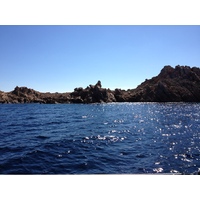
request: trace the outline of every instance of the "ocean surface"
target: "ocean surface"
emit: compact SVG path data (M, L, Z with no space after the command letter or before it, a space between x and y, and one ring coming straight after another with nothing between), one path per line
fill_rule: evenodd
M111 103L107 104L51 104L0 104L0 174L159 174L196 174L200 167L200 104L196 103Z

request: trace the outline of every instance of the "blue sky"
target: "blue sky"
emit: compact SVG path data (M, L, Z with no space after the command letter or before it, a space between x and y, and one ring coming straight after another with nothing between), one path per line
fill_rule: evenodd
M1 74L0 83L0 90L7 92L13 90L15 86L26 86L42 92L70 92L76 87L86 87L90 84L94 84L100 79L103 87L113 89L117 88L128 89L135 88L147 78L149 79L158 74L165 64L173 66L180 65L187 65L200 67L200 26L138 26L134 25L124 26L71 26L67 25L59 26L35 26L0 26L0 70Z

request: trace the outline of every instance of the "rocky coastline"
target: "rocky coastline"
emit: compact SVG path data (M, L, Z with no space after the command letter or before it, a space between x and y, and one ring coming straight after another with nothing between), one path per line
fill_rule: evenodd
M68 103L81 103L85 104L94 103L124 102L200 102L200 68L196 67L182 66L178 65L174 68L167 64L161 71L158 75L148 80L147 79L136 88L127 90L117 89L113 90L102 88L101 81L99 81L94 85L90 85L85 89L81 87L75 88L73 92L59 93L44 93L30 89L26 87L16 87L12 92L6 92L0 91L0 103L40 103L45 104Z

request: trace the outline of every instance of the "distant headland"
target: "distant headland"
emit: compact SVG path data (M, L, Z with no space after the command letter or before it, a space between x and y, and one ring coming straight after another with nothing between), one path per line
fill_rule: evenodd
M101 81L99 81L94 85L90 85L85 89L81 87L75 88L73 92L59 93L44 93L30 89L26 87L16 87L12 92L6 92L0 91L0 103L41 103L45 104L68 103L82 103L86 104L93 103L125 102L200 102L200 68L196 67L182 66L178 65L174 68L167 64L161 71L158 75L148 80L147 79L136 88L127 90L117 89L113 90L102 88Z

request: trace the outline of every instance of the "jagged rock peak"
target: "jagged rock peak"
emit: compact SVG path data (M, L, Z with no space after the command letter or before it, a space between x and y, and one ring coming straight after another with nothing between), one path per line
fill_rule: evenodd
M165 72L170 71L175 69L169 65L165 65L161 71L161 72Z
M91 85L90 83L89 88L92 89L97 88L95 89L100 88L98 89L102 88L101 81L98 81L95 85Z
M102 87L101 82L102 81L98 81L95 86L96 87L102 88L100 87Z
M176 71L181 75L186 75L184 74L188 75L191 71L193 69L188 66L182 66L178 65L175 67L175 71Z
M195 79L197 79L195 74L200 75L200 69L196 67L190 68L192 67L186 66L182 66L178 65L174 67L176 68L171 67L170 65L166 65L161 71L159 75L159 77L164 78L175 78L179 77L191 79L191 77L194 77L195 75Z
M30 88L24 87L20 87L16 86L14 89L14 91L25 91L29 89Z
M176 77L180 77L191 81L200 81L200 69L195 67L192 68L188 66L183 66L177 65L175 68L174 78L176 75Z
M174 68L169 65L168 65L164 66L164 67L161 71L159 75L162 77L167 77L171 75L174 71Z

